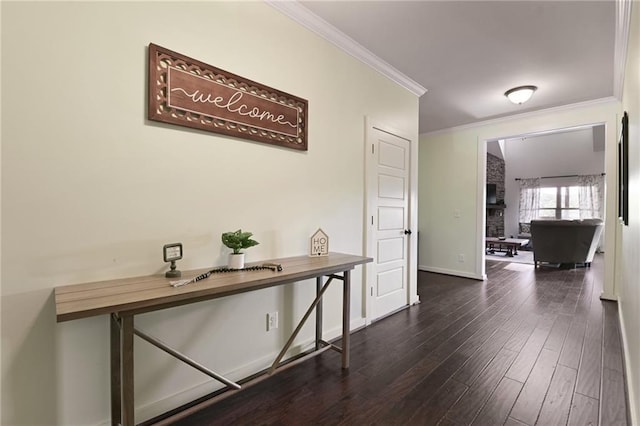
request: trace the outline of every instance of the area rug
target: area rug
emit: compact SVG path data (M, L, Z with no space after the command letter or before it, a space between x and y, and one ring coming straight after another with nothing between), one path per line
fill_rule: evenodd
M507 263L504 267L503 269L508 270L519 272L529 272L534 271L537 269L532 265L527 264L511 263Z
M533 251L528 251L520 250L517 255L515 255L512 257L507 257L504 252L497 252L493 254L486 253L486 260L500 261L505 262L517 263L534 265L533 255Z

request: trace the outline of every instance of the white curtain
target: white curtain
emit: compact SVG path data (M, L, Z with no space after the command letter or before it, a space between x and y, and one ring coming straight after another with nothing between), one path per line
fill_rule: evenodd
M540 182L540 178L533 178L529 179L520 179L519 219L519 223L529 223L532 219L536 220L540 204L539 190Z
M579 205L580 219L588 219L593 218L602 219L603 215L604 199L604 179L602 175L584 175L578 177L579 193Z

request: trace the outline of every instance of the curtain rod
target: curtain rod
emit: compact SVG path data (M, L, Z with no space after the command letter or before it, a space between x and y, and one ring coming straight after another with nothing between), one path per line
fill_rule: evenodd
M539 177L539 179L559 178L565 178L576 177L585 176L583 175L559 175L557 176L547 176ZM516 181L519 181L524 179L526 178L515 178ZM599 174L602 176L603 176L607 175L604 173ZM529 178L532 179L536 179L534 178Z

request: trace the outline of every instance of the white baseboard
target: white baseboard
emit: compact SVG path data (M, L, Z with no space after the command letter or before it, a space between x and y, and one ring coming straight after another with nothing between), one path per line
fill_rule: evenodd
M471 273L463 271L453 270L442 268L419 265L418 269L422 271L430 272L461 277L479 280L486 280L486 275L484 276L480 274Z
M633 376L631 361L632 360L629 349L629 344L626 337L627 333L624 321L623 308L620 303L618 304L619 310L619 320L621 336L623 347L625 369L628 401L629 407L628 406L631 418L631 425L639 425L640 420L639 415L640 406L638 406L638 399L636 398L637 392L636 394L637 389L634 389L634 385L631 379Z
M602 300L618 302L618 298L617 295L608 293L603 291L599 297Z
M198 384L148 404L141 406L135 408L135 417L137 423L150 419L209 394L223 387L223 385L212 379L208 379ZM233 381L239 381L271 366L278 353L273 353L261 357L247 364L238 367L231 371L221 372L222 375ZM291 347L284 357L285 360L291 357L313 348L315 343L312 337L306 341ZM324 331L323 336L324 340L331 340L342 335L342 326L330 330ZM356 330L365 326L365 318L351 319L350 326L351 331ZM99 423L99 426L107 426L111 424L111 420L106 420Z

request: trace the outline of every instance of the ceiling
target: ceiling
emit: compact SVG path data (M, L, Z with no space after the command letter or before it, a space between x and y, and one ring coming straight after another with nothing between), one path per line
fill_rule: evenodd
M605 126L601 124L593 126L588 125L575 128L562 129L521 136L504 140L493 140L487 141L487 153L504 160L505 156L504 150L513 143L520 143L524 141L535 142L554 141L551 143L566 143L571 144L570 150L579 150L593 152L605 152ZM605 167L603 162L602 171Z
M304 8L307 28L311 19L336 32L338 37L362 48L407 79L414 93L421 93L421 86L428 90L420 99L420 134L491 119L580 102L612 97L614 93L614 43L616 28L615 1L451 1L301 1L296 7ZM522 105L511 104L504 95L505 91L518 85L535 85L539 88L530 101Z

